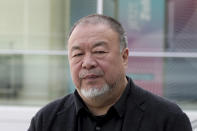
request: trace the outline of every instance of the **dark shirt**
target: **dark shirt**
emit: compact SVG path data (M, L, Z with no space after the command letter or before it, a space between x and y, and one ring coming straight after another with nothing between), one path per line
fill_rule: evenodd
M106 115L102 116L94 116L90 113L85 105L79 96L76 92L54 101L50 103L41 109L33 118L30 125L28 131L94 131L98 130L105 131L192 131L190 122L186 114L175 104L167 100L162 98L142 89L134 84L130 78L128 78L128 84L119 100L110 108Z
M108 110L107 114L100 116L95 116L90 112L77 92L78 91L75 91L74 96L74 102L76 106L77 119L76 130L77 131L111 131L109 130L113 129L113 131L118 131L122 130L122 124L123 124L125 108L127 99L129 92L129 84L128 84L125 89L122 95L118 101Z

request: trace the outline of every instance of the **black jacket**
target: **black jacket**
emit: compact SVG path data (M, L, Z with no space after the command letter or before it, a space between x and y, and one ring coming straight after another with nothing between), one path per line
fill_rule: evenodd
M127 101L126 109L123 126L123 131L192 131L190 122L188 118L176 104L172 103L165 99L155 95L138 87L134 85L131 79L129 83L130 85L130 94ZM40 110L33 118L29 127L28 131L75 131L76 117L76 108L74 102L74 94L69 95L64 97L49 104Z

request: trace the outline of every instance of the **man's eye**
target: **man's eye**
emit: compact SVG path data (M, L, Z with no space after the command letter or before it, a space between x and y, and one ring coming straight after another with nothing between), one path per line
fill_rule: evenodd
M107 52L104 51L95 51L96 54L103 54Z
M80 53L77 53L79 54L74 54L73 57L78 57L84 54Z

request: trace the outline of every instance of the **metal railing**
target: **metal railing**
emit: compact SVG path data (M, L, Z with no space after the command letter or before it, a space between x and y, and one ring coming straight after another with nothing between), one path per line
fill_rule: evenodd
M197 52L136 52L130 51L129 54L129 56L140 57L158 57L165 58L163 57L176 58L197 58ZM17 50L13 49L9 50L4 49L6 50L0 50L0 55L63 55L64 56L68 55L68 51L66 50Z

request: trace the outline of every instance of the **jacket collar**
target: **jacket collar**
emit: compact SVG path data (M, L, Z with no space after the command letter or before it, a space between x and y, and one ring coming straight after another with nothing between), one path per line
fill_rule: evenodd
M131 79L127 77L128 81L128 90L129 90L127 102L128 101L130 102L126 104L127 107L124 112L125 112L124 119L123 127L123 131L128 131L128 129L134 131L138 131L139 126L143 116L145 110L147 106L146 102L147 100L146 91L134 85L134 84ZM72 104L68 105L67 106L65 102L65 107L62 111L58 112L55 122L56 123L55 130L61 130L74 131L76 126L77 114L77 113L75 112L80 111L81 107L82 106L76 107L74 100L75 100L74 95L73 93L71 96L71 98Z

